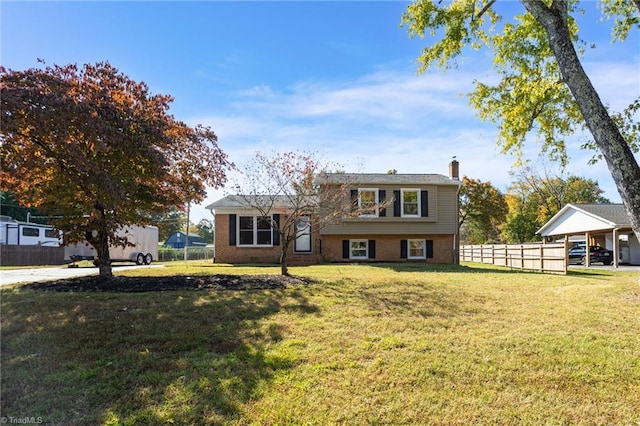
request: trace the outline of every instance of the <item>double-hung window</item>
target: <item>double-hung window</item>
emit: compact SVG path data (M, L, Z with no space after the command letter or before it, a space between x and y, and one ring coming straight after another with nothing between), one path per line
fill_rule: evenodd
M435 257L433 251L434 249L434 244L433 240L417 239L410 239L406 240L400 240L400 257L406 259L427 259Z
M358 189L358 206L361 213L360 216L371 217L376 217L379 215L378 194L378 189L364 188Z
M238 226L239 246L272 246L272 228L271 224L272 218L269 216L238 216Z
M394 199L393 204L393 213L394 217L414 218L429 218L429 196L427 190L414 188L404 188L402 189L393 190Z
M426 259L426 253L425 240L419 239L411 239L407 241L408 245L408 259Z
M272 233L271 217L257 217L256 233L256 237L257 245L272 245Z
M401 189L401 195L402 199L401 206L402 209L401 214L404 217L420 217L420 189Z
M376 259L375 246L376 248L375 240L359 239L354 239L352 240L343 240L342 255L343 259L354 259L358 260L363 259Z
M350 259L368 259L368 240L350 240L349 242L350 246L350 250L349 255Z

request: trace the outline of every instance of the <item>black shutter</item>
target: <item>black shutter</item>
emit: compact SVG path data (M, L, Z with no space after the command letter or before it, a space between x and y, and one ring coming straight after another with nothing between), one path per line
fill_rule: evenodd
M421 217L427 217L429 216L428 211L428 191L422 191L420 192L421 200Z
M401 247L400 248L400 257L403 258L408 258L408 241L406 240L401 240L400 243Z
M272 226L273 244L273 245L278 246L280 245L280 214L274 214L273 217L273 221L275 222L275 226Z
M386 201L386 191L384 190L379 190L379 204L383 204L383 207L379 209L379 217L386 217L386 206L384 205Z
M373 259L375 259L376 255L375 250L375 240L368 240L368 258Z
M433 240L427 240L425 241L426 245L426 257L428 258L432 258L434 257L433 248Z
M349 258L350 245L349 240L343 240L342 242L343 250L342 257L346 259L347 258Z
M358 190L356 189L357 190L352 190L350 191L351 209L352 212L356 211L358 208Z
M401 201L402 203L401 196L401 191L399 190L394 190L394 217L400 217L401 215Z
M230 214L229 217L229 246L236 246L236 225L237 215L235 214Z

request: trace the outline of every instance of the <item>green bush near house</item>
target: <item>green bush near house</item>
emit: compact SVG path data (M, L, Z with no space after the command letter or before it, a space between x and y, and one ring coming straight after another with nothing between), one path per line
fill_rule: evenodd
M97 292L42 292L15 285L1 290L2 374L1 415L7 418L39 417L44 424L187 425L465 424L637 424L640 420L640 287L637 273L581 271L562 276L518 272L476 264L445 266L426 264L356 264L290 267L291 274L308 278L312 282L275 290L195 290L133 293ZM279 265L263 267L223 265L203 262L174 262L164 267L130 270L127 275L188 275L196 278L202 274L280 274Z

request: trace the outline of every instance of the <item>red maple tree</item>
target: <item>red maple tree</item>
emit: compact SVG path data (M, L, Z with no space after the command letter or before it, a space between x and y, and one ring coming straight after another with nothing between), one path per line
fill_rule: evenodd
M125 246L128 242L117 236L119 228L132 224L150 224L150 213L161 213L174 206L182 207L191 202L200 202L205 198L207 186L220 187L226 182L226 170L231 167L226 154L218 147L216 134L208 127L199 126L191 127L173 117L168 111L173 98L167 95L152 95L146 83L133 81L107 62L94 64L53 66L16 71L0 67L1 112L0 117L0 189L11 191L23 205L36 207L52 216L52 224L65 232L65 244L86 240L96 249L101 275L111 276L109 245Z

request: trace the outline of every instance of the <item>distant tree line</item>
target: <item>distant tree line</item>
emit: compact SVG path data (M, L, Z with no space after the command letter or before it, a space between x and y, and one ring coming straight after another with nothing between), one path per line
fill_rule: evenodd
M16 200L12 192L5 191L0 191L0 215L8 216L16 220L25 222L28 221L36 223L47 224L47 216L35 208L31 208L20 205Z
M587 203L602 204L611 202L603 196L603 191L596 181L573 175L566 176L553 174L547 171L540 173L530 167L524 167L512 173L513 180L506 193L502 193L489 182L484 182L464 176L460 193L459 224L461 242L468 244L503 243L521 243L541 240L536 232L565 205L569 203Z

